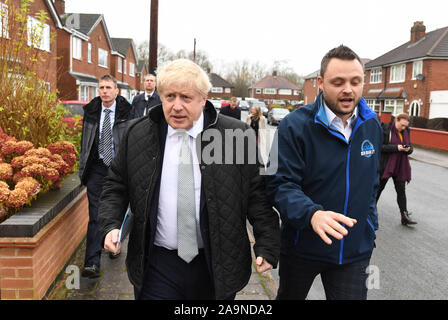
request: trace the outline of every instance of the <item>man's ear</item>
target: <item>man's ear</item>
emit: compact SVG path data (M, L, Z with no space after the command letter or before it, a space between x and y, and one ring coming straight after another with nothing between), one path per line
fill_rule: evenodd
M317 82L319 89L323 91L323 78L322 76L318 76L317 78Z

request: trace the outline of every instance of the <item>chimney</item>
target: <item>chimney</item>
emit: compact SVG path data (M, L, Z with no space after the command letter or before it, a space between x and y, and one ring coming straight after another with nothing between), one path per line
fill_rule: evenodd
M65 1L63 0L55 0L53 1L57 12L59 16L63 16L61 15L65 14Z
M423 23L423 21L416 21L411 29L411 38L410 43L414 43L418 41L424 37L425 35L426 28Z

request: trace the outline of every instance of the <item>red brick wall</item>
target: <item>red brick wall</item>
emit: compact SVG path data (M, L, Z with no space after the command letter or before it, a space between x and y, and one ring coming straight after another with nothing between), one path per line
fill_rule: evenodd
M55 92L57 88L57 76L56 72L57 68L57 63L56 59L57 55L57 43L56 39L50 43L50 52L48 53L44 51L46 58L46 62L42 64L35 70L39 78L43 79L50 83L50 90ZM50 33L56 35L57 33L57 27L47 6L43 0L37 0L30 3L29 10L30 14L34 17L42 10L46 13L47 18L46 22L50 27ZM9 8L13 6L18 9L20 8L21 0L10 0L7 4ZM2 3L5 3L5 0L1 0Z
M448 151L448 132L444 131L431 130L427 129L415 128L411 128L411 140L413 144L427 147L442 150Z
M304 83L304 96L303 100L305 105L313 103L318 94L318 89L317 78L312 78L314 79L306 79Z
M0 238L0 299L42 299L75 250L86 234L88 219L88 203L85 189L55 218L32 238Z

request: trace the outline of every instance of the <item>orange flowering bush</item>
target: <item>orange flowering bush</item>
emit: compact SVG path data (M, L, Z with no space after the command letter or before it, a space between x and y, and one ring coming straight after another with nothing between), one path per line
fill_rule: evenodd
M67 175L73 172L77 160L75 147L72 143L65 141L56 142L51 144L46 148L35 148L31 142L27 141L19 141L13 137L9 137L0 129L0 223L18 211L26 205L30 205L33 200L37 198L38 194L54 189L59 188L62 181Z

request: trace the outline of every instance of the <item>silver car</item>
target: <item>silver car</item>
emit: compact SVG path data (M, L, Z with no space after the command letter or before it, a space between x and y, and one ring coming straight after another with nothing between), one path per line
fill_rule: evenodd
M267 121L269 123L267 124L278 125L283 118L290 112L288 109L278 108L272 108L268 113Z

